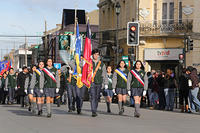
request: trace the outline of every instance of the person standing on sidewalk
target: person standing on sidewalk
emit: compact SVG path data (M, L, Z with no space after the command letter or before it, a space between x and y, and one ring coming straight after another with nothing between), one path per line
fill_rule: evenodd
M127 88L127 78L129 71L126 66L125 61L121 60L118 65L116 70L115 71L113 75L113 81L112 88L116 90L116 94L118 95L118 103L119 111L119 115L122 115L124 112L124 105L126 102L126 97L128 93Z
M146 95L146 90L144 90L144 84L145 86L144 79L145 74L144 69L144 67L141 61L139 60L137 60L132 70L130 71L128 75L127 88L129 90L131 90L131 94L134 98L135 102L135 108L134 117L138 117L139 119L140 115L140 111L141 97ZM147 89L146 87L145 89Z
M199 84L199 78L197 74L197 69L192 67L193 66L188 66L186 71L186 75L187 73L189 77L188 84L189 88L190 86L189 95L191 110L191 112L194 113L196 112L196 106L200 111L200 102L198 98L197 97L199 91L199 87L198 82Z
M186 68L183 68L182 73L182 74L179 78L179 94L180 104L181 112L188 112L188 108L189 108L188 104L189 90L188 82L188 78L186 74ZM185 105L184 107L184 103L185 101Z
M21 107L24 107L25 103L24 102L25 95L28 94L27 90L25 88L25 84L26 78L30 75L28 73L28 69L25 65L22 69L22 72L20 72L17 78L17 86L18 88L17 93L20 99L20 100Z

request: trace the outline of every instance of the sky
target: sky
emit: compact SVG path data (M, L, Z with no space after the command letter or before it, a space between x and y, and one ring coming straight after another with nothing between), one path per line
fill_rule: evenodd
M61 23L62 19L62 13L63 9L75 9L73 8L83 9L87 12L89 12L93 10L98 9L97 5L99 1L100 0L1 0L0 7L0 35L42 35L42 34L44 30L44 22L46 19L47 23L47 30L49 30L56 27L56 23L57 24ZM1 56L5 54L13 48L18 48L20 44L23 44L25 39L23 38L16 38L12 37L6 38L0 37L0 48ZM28 38L28 45L37 43L36 44L41 42L42 41L38 38Z

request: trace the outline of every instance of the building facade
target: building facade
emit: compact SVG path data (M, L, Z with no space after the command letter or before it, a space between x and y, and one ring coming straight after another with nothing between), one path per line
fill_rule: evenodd
M150 70L153 69L165 71L168 67L174 70L174 71L179 70L180 65L179 60L179 54L184 54L186 58L186 66L193 65L200 71L200 63L199 65L200 58L196 56L199 52L198 37L199 39L199 18L198 13L199 9L198 7L200 4L197 0L100 0L98 5L99 9L99 29L101 33L100 43L100 47L107 51L104 53L109 53L111 55L115 55L116 53L116 38L118 38L119 44L119 52L120 57L127 55L134 55L134 58L142 61L145 65L146 70ZM140 43L138 47L131 47L127 46L127 23L138 20L140 24ZM117 16L115 10L115 6L117 1L119 1L121 8L119 16L119 28L118 37L116 37L116 28ZM194 46L193 50L187 51L187 39L193 40ZM111 56L112 61L116 61L115 56Z

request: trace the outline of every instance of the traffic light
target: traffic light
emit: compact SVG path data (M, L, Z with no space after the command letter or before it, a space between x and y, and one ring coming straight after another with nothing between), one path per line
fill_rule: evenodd
M189 50L193 50L193 40L190 40L189 38L188 42L188 46Z
M127 45L130 46L138 46L139 44L139 23L137 22L128 22L127 27Z

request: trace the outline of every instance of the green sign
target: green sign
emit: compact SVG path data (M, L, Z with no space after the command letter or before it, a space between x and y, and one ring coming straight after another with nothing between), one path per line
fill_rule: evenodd
M128 67L128 60L129 62L128 57L129 56L122 56L122 61L123 59Z

